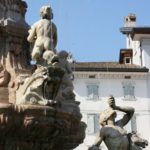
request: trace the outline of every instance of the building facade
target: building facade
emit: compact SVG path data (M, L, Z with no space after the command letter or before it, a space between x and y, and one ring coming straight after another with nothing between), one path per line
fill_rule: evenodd
M72 66L74 73L74 83L76 98L81 103L80 108L83 116L83 120L87 125L86 133L86 137L83 144L79 146L76 150L87 150L90 145L92 145L98 133L100 128L99 121L99 113L108 107L107 100L109 95L113 95L116 100L116 104L122 106L133 106L135 109L135 113L131 120L125 128L129 132L134 131L138 133L142 137L146 139L150 142L150 135L149 137L150 129L150 96L149 92L150 88L150 75L149 71L150 67L150 27L136 27L136 16L133 14L129 14L125 19L125 25L119 30L126 35L127 47L120 50L119 62L75 62ZM103 143L102 145L102 149L107 149ZM118 116L118 120L122 116L121 112ZM149 146L144 150L149 150L150 148Z

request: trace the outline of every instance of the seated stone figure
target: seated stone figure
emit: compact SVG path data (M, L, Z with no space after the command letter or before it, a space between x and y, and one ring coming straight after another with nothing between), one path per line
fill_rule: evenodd
M111 96L108 101L109 105L109 109L103 111L100 115L100 123L102 127L100 131L99 135L96 140L93 146L90 147L89 150L100 150L99 147L99 146L103 140L106 146L107 146L108 150L141 150L139 149L135 149L138 148L136 147L141 148L135 144L134 145L133 137L129 135L125 129L123 127L129 122L132 117L134 113L134 108L130 107L124 107L116 106L114 97ZM115 122L116 114L117 116L116 110L126 113L125 114L120 120L116 121Z
M67 59L68 54L66 51L62 51L57 54L59 55L55 55L53 52L49 51L45 51L47 52L44 52L43 56L46 61L44 66L40 66L35 70L34 74L24 81L23 85L19 85L21 86L17 92L17 104L24 103L33 104L37 104L46 105L50 103L58 102L63 101L67 101L72 102L70 101L75 101L75 95L73 92L73 84L70 76L72 75L72 71L69 63ZM24 96L19 96L22 95ZM19 98L22 97L21 99Z
M34 45L32 51L32 55L31 53L32 60L36 61L37 63L41 63L43 58L43 55L44 51L54 51L55 54L55 48L57 44L57 29L55 25L51 20L53 17L53 15L51 7L47 6L43 6L40 11L40 16L41 14L42 19L37 22L33 25L29 31L28 41Z
M62 81L60 86L59 93L58 95L60 95L56 98L61 98L59 97L61 94L62 98L63 99L71 101L69 100L75 100L75 94L73 92L73 88L74 90L73 84L71 78L72 74L72 70L70 65L67 59L68 57L68 52L64 51L60 51L58 54L59 64L61 68L65 71L64 75L62 79Z
M52 57L56 60L51 59L52 63L48 65L50 66L44 67L45 66L38 67L36 71L28 78L23 82L23 85L20 85L20 86L17 92L17 99L16 103L19 104L35 104L46 105L53 104L54 102L61 84L62 79L65 72L64 71L61 67L56 66L57 62L56 57Z

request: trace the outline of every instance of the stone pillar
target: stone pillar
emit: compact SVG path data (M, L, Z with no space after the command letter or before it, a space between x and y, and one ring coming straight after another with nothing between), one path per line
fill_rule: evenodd
M29 26L26 22L25 19L25 15L27 7L27 3L21 0L1 0L0 3L0 63L3 68L0 74L2 74L0 78L1 81L2 79L2 83L0 83L0 91L2 91L3 98L0 99L0 101L7 102L14 102L15 100L15 91L17 87L16 82L17 76L21 74L28 74L29 72L29 60L30 62L29 55L30 57L29 49L29 45L26 40L28 33ZM4 77L4 69L9 75L9 77Z

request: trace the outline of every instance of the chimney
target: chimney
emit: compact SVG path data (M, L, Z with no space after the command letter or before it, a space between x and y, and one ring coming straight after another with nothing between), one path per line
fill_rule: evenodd
M132 13L129 14L129 15L124 18L124 27L136 27L136 15Z

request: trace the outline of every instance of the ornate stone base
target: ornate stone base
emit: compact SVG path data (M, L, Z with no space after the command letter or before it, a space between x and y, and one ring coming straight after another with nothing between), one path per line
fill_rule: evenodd
M0 103L0 150L70 150L76 147L81 143L82 143L85 136L85 131L86 125L80 121L81 117L78 106L75 102L73 103L67 103L62 105L62 107L56 107L33 105L17 105Z

